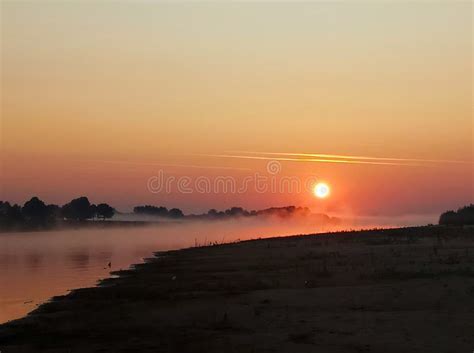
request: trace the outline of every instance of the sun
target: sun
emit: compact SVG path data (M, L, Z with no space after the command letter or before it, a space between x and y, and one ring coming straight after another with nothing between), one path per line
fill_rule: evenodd
M325 183L320 182L322 183L317 183L314 187L314 195L319 198L325 198L329 196L330 192L330 187Z

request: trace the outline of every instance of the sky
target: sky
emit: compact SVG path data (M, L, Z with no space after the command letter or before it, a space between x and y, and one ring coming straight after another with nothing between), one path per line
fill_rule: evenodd
M201 212L211 208L221 209L236 205L251 209L289 205L305 206L330 214L379 215L434 214L473 202L472 31L472 2L388 2L251 2L1 1L1 199L22 203L35 194L47 202L61 204L84 194L94 202L107 202L124 212L141 203L179 207L186 212ZM332 194L324 200L316 199L308 186L297 190L272 190L271 185L281 185L284 178L295 178L302 185L311 180L327 182ZM231 179L240 192L215 187L216 178ZM255 187L257 177L266 178L267 190ZM170 184L169 190L158 190L162 179ZM199 188L205 183L211 190Z

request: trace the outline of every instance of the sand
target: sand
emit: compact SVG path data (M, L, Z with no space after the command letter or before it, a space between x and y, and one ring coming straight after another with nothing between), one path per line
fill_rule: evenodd
M218 352L424 352L472 352L474 348L474 228L421 227L268 239L158 253L146 263L103 282L100 287L80 289L45 304L25 318L0 326L0 351L4 353L25 352Z

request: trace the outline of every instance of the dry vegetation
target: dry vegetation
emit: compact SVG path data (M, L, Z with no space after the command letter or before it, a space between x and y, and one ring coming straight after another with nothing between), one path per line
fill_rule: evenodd
M474 348L474 228L422 227L390 230L380 230L270 239L160 253L146 264L137 266L135 270L121 272L121 277L105 280L100 288L81 289L43 306L26 318L0 326L0 349L3 353L24 352L256 352L471 352Z

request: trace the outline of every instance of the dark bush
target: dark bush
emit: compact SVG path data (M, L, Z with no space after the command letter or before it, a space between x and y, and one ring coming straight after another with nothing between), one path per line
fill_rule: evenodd
M439 225L456 225L460 226L465 225L474 225L474 204L469 204L471 205L460 208L456 211L448 211L441 214L439 221Z

